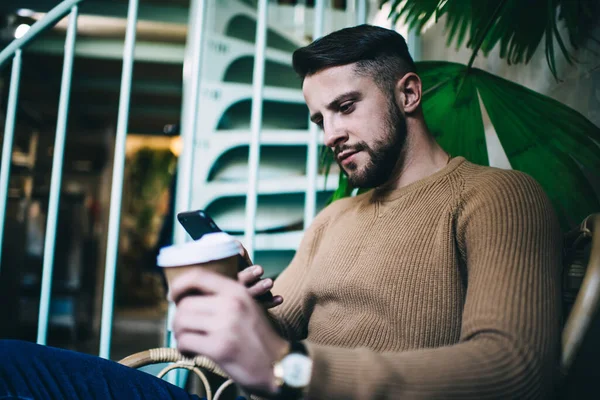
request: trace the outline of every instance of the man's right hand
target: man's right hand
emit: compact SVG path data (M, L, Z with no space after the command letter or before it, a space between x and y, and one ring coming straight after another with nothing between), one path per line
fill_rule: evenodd
M254 264L253 266L248 267L238 273L238 281L242 284L247 287L249 294L256 299L260 301L259 296L269 293L273 285L273 280L269 278L261 279L264 272L263 268ZM262 306L266 309L270 309L279 305L283 302L282 296L272 296L272 300L265 302L261 301Z

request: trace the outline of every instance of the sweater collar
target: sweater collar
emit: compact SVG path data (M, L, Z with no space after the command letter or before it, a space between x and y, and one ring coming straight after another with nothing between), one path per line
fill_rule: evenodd
M431 184L451 173L466 161L464 157L460 156L451 159L445 167L434 173L428 176L403 187L394 190L383 192L377 191L377 189L370 191L371 195L371 201L382 202L387 202L396 200L415 190Z

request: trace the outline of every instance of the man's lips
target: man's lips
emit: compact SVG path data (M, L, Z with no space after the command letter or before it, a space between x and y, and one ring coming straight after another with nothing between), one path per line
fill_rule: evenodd
M338 162L343 165L350 162L354 155L358 153L360 151L354 150L347 150L342 152L336 157L338 158Z

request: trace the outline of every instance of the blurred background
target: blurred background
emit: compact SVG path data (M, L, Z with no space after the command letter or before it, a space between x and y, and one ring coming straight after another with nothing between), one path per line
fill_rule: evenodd
M115 292L115 307L111 358L118 359L135 352L163 345L167 307L163 281L154 261L159 248L172 242L177 161L182 150L181 127L185 45L188 32L189 0L141 0L140 5L128 127ZM108 218L127 11L126 0L88 0L80 4L58 222L48 336L48 344L97 354L107 242ZM8 196L0 280L1 311L0 338L36 339L48 199L67 22L66 18L40 36L24 50ZM255 51L256 2L252 0L208 0L203 49L198 127L194 141L193 181L190 197L194 209L206 209L226 232L243 237L247 187L253 64ZM256 223L255 262L265 267L267 276L275 277L290 263L304 228L308 118L298 79L291 66L291 52L313 40L314 1L269 1L258 204ZM570 107L600 127L600 45L592 41L575 51L578 63L572 64L557 56L558 81L549 70L543 45L535 51L528 64L508 65L497 47L474 60L474 66L524 86ZM466 64L473 54L467 46L448 45L445 17L429 20L416 31L402 21L394 23L388 18L394 2L364 1L366 22L399 30L406 38L415 60L453 61ZM19 37L58 3L50 0L4 0L0 6L0 50ZM360 8L357 1L325 1L324 34L356 23ZM507 169L512 166L484 109L485 144L491 165ZM317 177L317 209L323 208L339 185L335 165L327 176L322 168ZM0 122L5 119L11 71L7 65L0 69ZM600 38L600 25L592 29Z
M176 160L181 151L180 126L184 53L190 4L184 0L141 0L140 5L127 139L111 358L118 359L133 352L163 345L166 312L165 289L154 259L159 248L172 242ZM97 354L107 242L108 216L128 1L83 1L80 6L57 233L48 336L48 344ZM67 22L66 18L27 47L24 53L11 170L0 283L4 310L0 336L36 340L45 228ZM201 108L198 112L202 133L196 142L193 195L194 208L206 208L223 230L238 235L243 234L250 124L251 88L257 5L252 1L210 1L202 74ZM256 262L266 267L268 276L275 276L291 261L302 232L306 160L307 115L298 80L291 66L291 51L309 42L312 32L312 3L270 2L264 117L260 177L268 186L258 205ZM0 49L25 33L32 24L44 17L57 1L4 1L0 7ZM356 13L352 8L346 10L344 2L337 1L327 5L325 24L329 31L347 26ZM2 120L6 109L11 69L3 67L0 77ZM317 196L321 208L338 182L334 176Z

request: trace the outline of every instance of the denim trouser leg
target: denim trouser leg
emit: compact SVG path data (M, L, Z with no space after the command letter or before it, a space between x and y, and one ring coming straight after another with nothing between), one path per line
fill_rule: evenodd
M0 340L0 400L9 399L71 400L90 399L106 400L119 399L136 400L146 399L169 400L185 400L198 399L196 395L191 395L179 388L153 376L101 358L65 350L48 347L20 341Z

